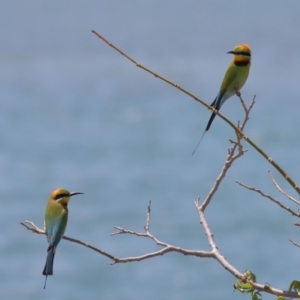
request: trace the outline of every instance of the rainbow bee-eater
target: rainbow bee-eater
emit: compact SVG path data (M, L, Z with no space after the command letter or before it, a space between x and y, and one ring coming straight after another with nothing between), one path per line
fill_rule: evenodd
M47 250L47 256L46 263L42 274L46 276L44 287L45 290L48 275L53 275L53 262L57 247L60 241L64 234L67 225L68 215L68 209L67 205L73 195L84 194L80 192L70 192L65 189L60 188L53 191L50 196L46 209L45 214L44 227L47 238L49 244Z
M233 55L233 60L229 66L226 72L224 77L218 94L213 102L212 101L211 107L215 108L218 111L227 99L236 94L238 94L245 83L248 77L251 64L251 51L250 47L246 44L240 44L235 47L232 51L226 52ZM205 130L193 153L194 154L202 139L206 131L208 131L216 115L215 113L212 113Z

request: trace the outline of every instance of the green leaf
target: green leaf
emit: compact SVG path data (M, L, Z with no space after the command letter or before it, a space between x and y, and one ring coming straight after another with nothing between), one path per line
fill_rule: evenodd
M249 282L245 283L241 286L245 289L248 289L253 288L253 285Z
M294 289L295 290L299 290L300 288L300 281L293 280L295 281L292 281L289 287L289 291L292 291Z

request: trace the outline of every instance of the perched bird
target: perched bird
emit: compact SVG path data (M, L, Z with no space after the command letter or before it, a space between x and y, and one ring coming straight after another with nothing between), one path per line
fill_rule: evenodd
M248 77L251 64L251 51L250 47L246 44L240 44L231 51L227 52L234 55L233 60L229 66L224 77L218 94L213 102L212 101L211 107L212 107L219 111L219 110L226 100L239 92L245 83ZM205 130L193 153L194 154L202 139L206 131L208 131L216 115L215 113L212 113Z
M48 202L45 213L44 227L47 238L49 244L47 250L48 254L47 255L46 263L42 274L46 276L44 287L45 290L48 275L53 275L53 262L57 247L60 241L64 234L66 228L68 217L68 209L67 205L70 200L70 197L84 193L78 192L70 192L65 189L60 188L53 191Z

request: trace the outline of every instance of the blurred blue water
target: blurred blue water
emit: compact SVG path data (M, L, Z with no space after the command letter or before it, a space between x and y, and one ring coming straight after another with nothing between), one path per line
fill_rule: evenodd
M0 2L0 35L2 39L0 50L0 196L1 205L0 266L0 287L5 299L200 299L241 298L238 293L231 294L235 279L214 261L170 254L144 262L110 266L108 259L78 245L62 241L55 259L55 275L49 278L46 291L42 290L44 278L41 274L46 256L46 238L29 233L18 222L28 219L42 227L45 205L51 191L58 186L86 193L71 201L67 235L83 240L121 257L139 255L159 249L151 241L129 236L109 236L115 225L142 231L144 226L148 201L152 200L152 231L161 240L192 249L210 249L192 202L199 196L204 199L224 162L232 130L217 117L195 155L191 154L210 116L208 110L182 93L135 67L92 34L91 29L96 30L140 62L211 103L214 98L231 57L224 54L242 41L248 43L254 52L250 78L241 93L248 105L254 94L258 97L245 132L297 180L300 143L296 133L299 126L299 56L300 42L296 37L300 22L299 15L300 3L275 1L255 2L231 1L231 5L224 1L88 1L34 1L29 2L5 1ZM297 230L293 225L294 219L270 202L236 185L233 180L238 179L279 197L266 171L272 167L246 144L249 152L233 166L207 211L207 217L220 250L240 271L252 269L262 283L267 282L279 288L288 288L289 282L298 277L297 266L299 251L288 242L289 237L297 240ZM237 123L243 116L243 111L235 97L222 106L222 113ZM283 179L275 173L282 187L295 196Z

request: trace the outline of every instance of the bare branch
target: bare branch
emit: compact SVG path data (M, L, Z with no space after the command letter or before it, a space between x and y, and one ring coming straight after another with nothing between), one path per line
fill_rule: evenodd
M238 149L242 151L238 152L234 157L234 149L236 148L237 144L234 144L230 150L227 156L227 159L219 175L212 188L208 194L206 198L203 202L202 205L199 206L199 210L200 209L206 210L205 209L209 204L214 195L218 189L222 181L225 177L227 173L227 172L234 161L236 159L242 155L243 155L244 151L243 153L242 148Z
M246 116L245 121L247 122L249 118L248 119L249 114L255 103L255 98L256 98L255 94L250 105L248 109L247 106L246 106L244 101L241 96L241 93L239 92L237 93L236 94L240 101L244 109L245 114ZM243 130L243 128L245 127L241 126L241 130Z
M206 207L210 202L213 196L216 192L217 191L219 186L224 178L226 176L227 172L235 160L242 156L246 151L247 150L243 150L243 147L241 143L242 137L238 131L236 131L236 141L229 140L232 144L231 148L229 149L228 150L227 159L218 177L209 193L206 198L203 202L202 205L198 206L201 211L203 208L203 212L204 211ZM252 107L254 103L252 102L251 106L246 111L244 119L241 127L244 128L249 118L249 114ZM240 95L240 99L242 99Z
M63 239L82 245L98 253L107 257L112 260L111 265L119 263L126 263L148 259L159 256L161 256L169 252L176 252L185 255L207 258L213 258L219 261L221 265L238 279L244 282L250 282L255 289L276 295L293 298L297 298L297 293L285 291L273 288L269 285L261 284L245 279L244 275L234 268L220 253L214 241L213 235L204 216L204 212L205 206L199 204L199 198L196 203L196 207L200 215L200 221L203 226L208 237L209 243L213 251L188 250L159 241L156 237L151 234L146 228L149 229L150 225L151 202L149 202L148 208L147 219L145 229L146 233L140 233L133 231L124 229L120 227L114 227L119 231L114 234L130 234L138 236L147 237L153 240L158 245L163 247L162 249L149 253L140 256L120 258L114 256L85 242L64 236ZM45 234L44 230L40 229L31 221L25 221L22 225L33 232L40 234Z
M184 249L180 247L172 246L174 245L170 245L165 247L160 250L142 255L140 256L132 257L120 258L116 258L111 264L121 263L125 263L130 262L139 261L152 258L154 257L161 256L169 252L175 252L180 253L184 255L200 257L213 258L213 256L212 252L205 251L191 250Z
M236 141L231 141L232 147L228 151L227 159L219 175L212 188L208 194L205 200L200 205L200 199L199 197L195 203L195 205L200 218L200 223L203 227L208 239L209 245L211 247L214 258L218 260L222 266L237 278L242 278L243 274L241 273L230 264L228 262L225 257L221 255L216 244L214 240L213 235L207 222L205 216L204 212L206 208L209 204L212 198L218 189L219 186L226 175L227 172L235 160L242 156L245 152L242 147L241 142L242 137L237 130L236 133ZM241 127L245 126L247 122L250 110L246 108L242 99L239 92L239 96L243 105L245 109L245 117Z
M20 222L21 226L22 225L29 230L35 233L40 234L45 234L45 231L39 228L31 221L25 220L24 222Z
M241 93L242 92L238 91L237 90L236 95L239 99L243 107L245 114L247 114L248 109L247 108L245 104L245 103L241 97Z
M111 264L132 262L135 261L139 261L162 255L169 252L176 252L181 253L185 255L200 257L213 257L212 252L194 250L190 250L184 249L180 247L174 246L160 241L155 237L149 233L139 233L121 228L122 227L114 227L120 231L114 234L124 233L139 236L147 237L155 241L157 245L163 246L164 248L158 251L139 256L133 257L119 258L85 242L72 238L66 236L62 236L65 240L79 244L99 253L113 260ZM45 234L44 230L39 228L31 221L26 221L23 223L22 221L21 223L24 227L33 232L39 234ZM150 211L148 205L148 212Z
M260 284L247 279L246 281L244 275L240 272L232 265L231 265L219 251L215 241L214 237L206 220L205 215L205 210L226 174L228 170L235 160L241 156L245 153L241 144L242 137L237 130L236 132L236 141L231 141L232 147L228 151L227 159L221 171L221 172L205 200L200 205L200 198L198 198L195 204L197 210L200 218L200 222L203 227L208 239L209 245L212 249L213 257L228 271L239 280L245 282L250 282L251 284L256 290L265 292L280 296L289 297L295 297L297 293L276 289L270 286L271 285ZM245 116L241 126L239 124L239 128L244 128L249 118L249 114L255 102L255 97L253 100L249 108L247 109L239 93L239 97L241 101L245 111ZM293 214L296 214L288 208L285 208ZM278 200L272 199L276 202Z
M239 185L248 189L254 191L258 193L262 196L266 198L267 198L275 203L285 210L292 214L293 216L300 217L300 214L298 213L297 213L288 207L284 205L278 200L267 194L266 194L259 189L249 186L246 185L236 180L235 182L239 184Z
M177 84L174 83L168 79L156 73L144 66L140 64L124 52L118 48L94 30L92 30L93 35L94 34L108 45L125 57L133 63L138 67L169 84L178 89L195 100L199 102L206 107L216 114L226 122L236 131L241 135L246 142L247 142L267 160L271 164L275 167L278 171L288 182L296 191L300 196L300 188L284 170L266 153L260 148L256 144L228 119L222 115L219 111L212 107L210 105L194 95L187 90L184 89ZM237 93L238 97L240 97L240 93ZM254 106L250 105L250 109Z
M117 259L116 258L110 254L87 243L76 239L67 237L68 236L63 236L63 239L79 244L95 251L113 260ZM45 231L39 228L31 221L26 220L23 224L23 222L20 222L24 227L33 232L39 234L45 234Z
M245 126L249 119L249 115L255 103L255 98L256 98L255 94L254 96L251 103L250 102L250 106L247 108L244 102L244 101L241 96L241 93L239 93L238 97L244 109L245 115L244 120L241 126L237 126L241 129L242 132L244 130ZM240 140L242 137L243 136L240 136Z
M205 218L204 211L205 207L203 205L199 205L199 197L195 203L195 204L200 217L200 222L204 229L209 241L209 244L212 249L213 258L214 258L228 271L234 276L238 279L245 282L244 275L232 266L219 251L214 240L213 235L211 231ZM292 298L296 298L298 294L295 292L291 292L278 289L271 287L270 285L262 284L248 280L246 281L251 283L253 287L259 291L263 291L274 295L288 297Z
M284 191L283 190L279 185L275 179L273 175L269 169L268 172L272 180L272 181L280 193L281 193L290 200L297 204L298 205L300 205L300 202L291 196L289 195Z
M300 248L300 245L291 239L288 240L297 247Z
M111 234L112 236L117 235L124 234L128 234L135 235L141 237L148 237L150 236L146 233L140 233L135 231L129 230L127 230L123 228L118 226L114 226L114 228L118 230L118 231Z
M139 261L150 258L163 255L169 252L177 252L186 255L200 257L207 257L214 258L214 253L206 251L190 250L184 249L161 241L152 234L151 234L149 230L150 226L151 202L150 200L147 210L147 214L146 227L144 225L145 233L135 232L137 231L128 230L118 226L114 226L118 231L111 235L123 234L127 234L134 235L140 237L144 237L149 238L155 242L158 246L162 246L162 249L154 252L148 253L144 255L135 257L119 258L115 260L112 264L119 263L123 263L135 261Z
M237 278L241 278L243 274L238 271L231 265L227 261L224 256L219 253L218 248L214 240L213 235L206 220L204 212L206 208L209 204L212 198L218 189L219 186L226 175L227 172L235 160L236 160L244 154L243 148L241 144L241 138L240 134L236 131L236 141L232 141L232 147L228 151L227 159L219 175L212 188L208 194L205 200L200 205L200 199L199 197L195 203L195 205L200 218L200 223L203 227L206 234L209 242L209 246L211 247L214 258L218 260L223 267L231 273ZM245 126L248 118L248 110L246 109L245 119L242 126Z
M213 257L219 261L222 266L237 278L241 278L242 277L242 273L241 273L235 269L232 265L228 263L224 256L220 255L218 248L215 243L213 235L209 227L204 214L205 207L203 204L199 206L199 197L195 204L200 217L200 222L203 227L208 238L209 244L212 250Z
M147 233L149 233L150 226L150 222L151 206L151 200L150 199L148 206L147 211L147 215L146 226L145 224L144 228Z

